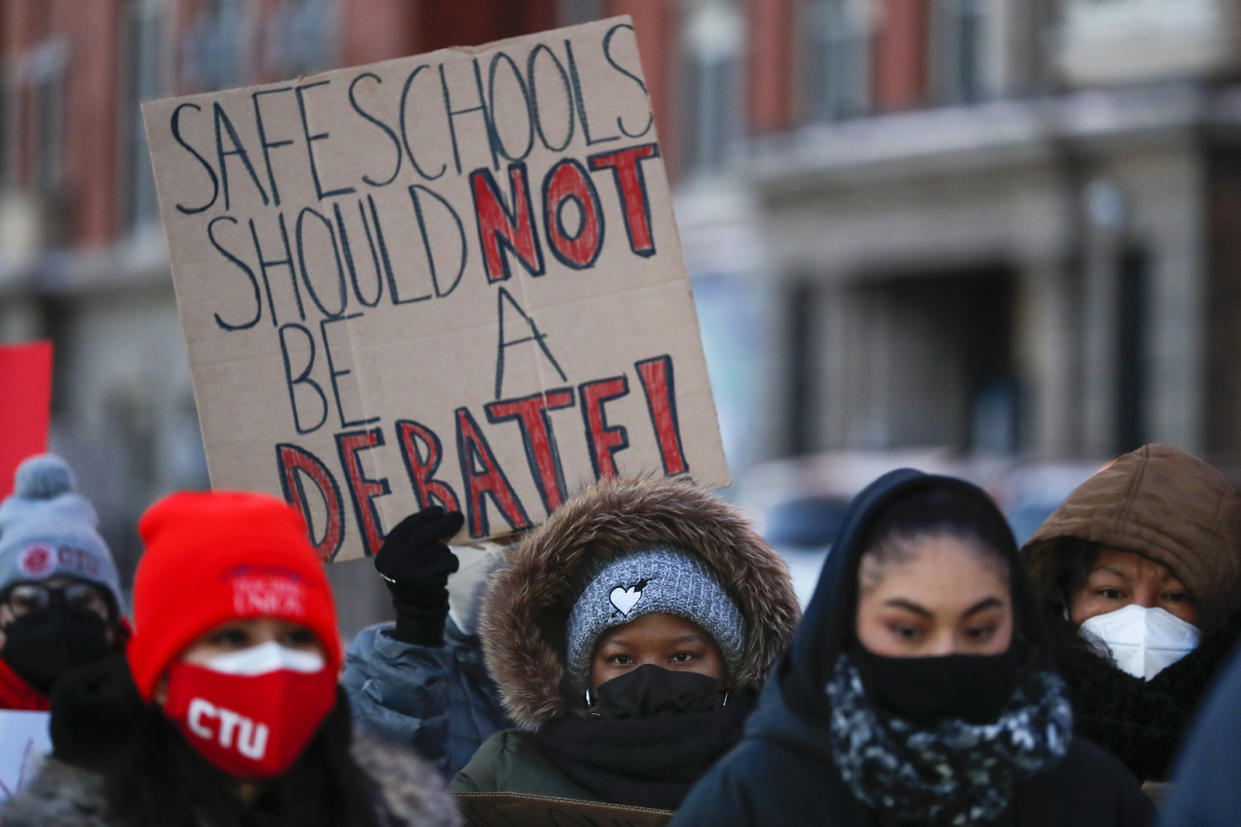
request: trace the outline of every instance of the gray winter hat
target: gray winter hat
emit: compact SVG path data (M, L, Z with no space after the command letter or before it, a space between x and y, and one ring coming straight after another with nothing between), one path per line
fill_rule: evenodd
M616 558L606 563L596 572L575 602L568 619L566 667L571 686L579 693L587 688L596 642L607 630L630 622L644 615L659 612L676 615L696 624L711 634L723 657L730 674L736 674L741 660L745 637L745 621L735 602L727 594L710 568L698 557L682 550L664 547L651 547Z
M76 491L73 473L65 461L52 453L27 458L16 470L14 493L0 504L0 592L16 583L47 580L56 577L69 577L97 584L111 595L118 613L123 607L116 567L107 546L96 530L97 516L91 504Z

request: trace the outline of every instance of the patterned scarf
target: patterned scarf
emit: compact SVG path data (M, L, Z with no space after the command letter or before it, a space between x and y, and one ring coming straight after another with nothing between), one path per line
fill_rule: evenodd
M826 690L831 705L830 736L833 754L844 781L860 801L903 820L915 820L937 825L965 825L996 818L1007 807L1015 782L1056 764L1067 752L1071 738L1072 714L1063 681L1053 672L1023 668L1014 695L995 722L975 725L958 719L941 720L933 729L919 729L906 720L877 713L867 701L858 671L845 654L840 655Z

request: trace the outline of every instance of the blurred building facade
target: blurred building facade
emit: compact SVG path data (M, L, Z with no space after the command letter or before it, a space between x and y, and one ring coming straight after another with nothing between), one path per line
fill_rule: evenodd
M104 531L122 557L136 553L134 522L144 506L167 489L205 486L206 472L138 107L140 100L274 80L458 44L472 44L614 14L633 15L665 156L675 180L678 219L694 284L721 422L734 474L763 459L827 450L900 448L925 444L1045 457L1104 456L1152 439L1171 442L1227 464L1241 459L1241 390L1238 268L1231 233L1241 215L1241 169L1236 151L1241 115L1241 0L424 0L0 0L0 341L53 337L57 345L52 446L72 459L104 519Z
M777 34L751 43L750 59L767 84L783 76L796 95L750 97L756 127L765 132L747 145L743 175L764 226L772 292L784 297L773 326L787 334L769 397L785 400L779 452L942 444L969 450L1051 457L1105 457L1152 440L1167 441L1231 465L1241 453L1237 435L1236 278L1233 244L1238 75L1238 3L1227 0L939 0L807 0L801 3L753 5Z

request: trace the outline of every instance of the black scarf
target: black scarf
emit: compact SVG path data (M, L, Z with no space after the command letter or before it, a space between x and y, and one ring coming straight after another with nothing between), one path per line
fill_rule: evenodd
M646 718L602 719L568 716L551 720L536 733L550 759L574 782L608 802L675 811L693 784L741 738L745 720L757 700L751 692L733 691L726 706L714 710Z
M1237 636L1230 632L1204 639L1197 649L1163 670L1148 681L1129 675L1085 645L1069 645L1057 651L1057 668L1067 682L1074 711L1076 734L1097 744L1119 758L1140 781L1166 779L1172 770L1171 764L1217 671L1226 663Z
M909 721L876 711L869 700L858 672L846 654L841 654L826 689L831 708L829 731L832 752L841 776L856 798L873 809L897 819L939 825L965 825L996 820L1008 806L1016 782L1059 762L1067 752L1072 736L1072 714L1061 679L1054 672L1021 668L1012 696L995 721L976 725L960 719L942 719L932 728L918 727Z

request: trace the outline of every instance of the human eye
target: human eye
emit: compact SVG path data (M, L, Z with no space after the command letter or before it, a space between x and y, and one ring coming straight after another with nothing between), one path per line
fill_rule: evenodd
M992 623L987 625L970 628L966 630L966 634L972 641L981 642L988 640L995 634L997 627Z
M1103 586L1096 589L1096 594L1099 596L1109 600L1118 600L1124 597L1123 591L1117 587L1109 586Z
M1186 603L1193 602L1192 596L1186 591L1175 591L1164 594L1163 599L1169 602L1176 603Z
M626 665L630 664L634 661L630 655L622 653L618 653L608 656L606 659L607 662L614 665Z
M921 636L921 629L913 625L905 623L896 622L888 624L888 628L891 634L902 641L911 642L918 640Z
M698 653L690 651L680 651L673 654L670 659L674 664L687 664L692 662L699 657Z
M281 644L291 648L305 648L317 644L317 638L315 634L311 629L304 627L300 627L287 631L282 637Z
M248 646L250 641L250 636L247 630L241 627L224 627L210 634L209 642L214 645L223 647L244 648Z

